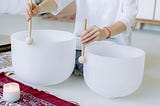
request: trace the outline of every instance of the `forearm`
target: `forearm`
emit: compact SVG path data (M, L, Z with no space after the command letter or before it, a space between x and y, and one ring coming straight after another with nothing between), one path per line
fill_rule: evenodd
M121 33L126 31L127 27L126 26L123 22L119 21L115 23L112 25L107 27L111 30L111 34L113 34L110 36L113 36Z
M44 0L43 2L39 4L40 12L41 13L43 13L51 11L57 9L57 5L55 1L56 0Z
M81 41L84 45L85 44L91 43L95 41L99 41L103 40L108 39L112 36L119 34L127 30L127 26L122 22L119 21L110 26L102 28L100 28L95 25L94 25L86 30L86 32L85 30L81 36Z

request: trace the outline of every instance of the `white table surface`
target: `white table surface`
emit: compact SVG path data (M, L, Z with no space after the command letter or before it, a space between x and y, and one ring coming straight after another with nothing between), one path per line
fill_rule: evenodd
M60 84L45 87L33 85L27 83L22 81L22 82L35 88L46 91L57 96L66 100L79 102L78 103L82 106L160 106L160 78L160 74L158 71L160 68L158 67L157 69L153 69L153 67L149 67L147 63L147 69L145 69L146 73L144 74L144 78L141 87L134 93L133 94L126 97L114 99L108 99L96 94L89 89L86 85L82 77L77 76L73 75L68 79L67 80ZM0 14L0 34L6 35L10 35L15 32L23 30L27 30L27 23L24 16L13 16L4 14ZM41 20L40 18L34 18L33 23L33 28L36 29L51 29L64 30L68 31L73 32L74 23L71 23L57 22ZM12 78L16 79L20 81L21 81L20 79L15 76L12 76ZM150 71L153 70L155 71Z

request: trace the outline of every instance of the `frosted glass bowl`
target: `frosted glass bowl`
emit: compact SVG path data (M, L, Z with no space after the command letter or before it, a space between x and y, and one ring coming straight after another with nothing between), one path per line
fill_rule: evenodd
M75 58L76 41L75 36L74 34L68 32L53 30L34 30L32 35L33 35L34 42L32 45L28 45L25 43L25 39L27 36L27 31L18 32L13 34L12 33L11 39L12 59L13 68L15 72L16 75L23 80L27 82L39 85L50 85L59 83L67 79L72 73L74 68Z
M87 85L90 89L99 94L105 97L109 98L113 98L126 96L133 93L134 92L138 89L142 81L143 77L145 59L145 55L144 51L134 47L118 45L114 44L113 45L103 44L98 44L96 45L90 46L86 52L86 57L87 61L84 65L84 78Z

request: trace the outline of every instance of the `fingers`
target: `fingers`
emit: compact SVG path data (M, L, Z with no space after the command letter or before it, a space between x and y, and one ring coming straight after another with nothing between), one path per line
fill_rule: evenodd
M26 10L27 14L27 20L28 22L31 18L31 16L28 10Z
M100 28L96 26L93 26L91 27L84 32L81 36L81 42L84 44L90 43L97 39L97 36L99 36L100 32L99 33Z
M26 13L27 17L27 20L28 22L31 18L32 14L32 8L29 2L26 9L27 15Z
M81 36L81 39L82 41L90 37L97 32L97 29L93 29L91 30L89 31L91 32L88 32L85 34Z
M97 36L101 33L97 32L95 33L86 39L82 40L82 43L85 44L91 43L97 40Z
M30 3L27 4L27 9L30 13L31 15L32 5L31 7Z
M29 21L30 20L32 16L34 16L38 15L39 11L38 10L38 6L37 6L34 4L31 5L29 2L26 9L27 15L26 13L27 17L27 21Z
M81 36L82 37L87 35L85 34L87 34L94 29L94 26L93 26L89 28L85 31L83 33Z
M92 39L85 44L87 44L91 43L95 41L97 41L97 37L93 38L95 39Z

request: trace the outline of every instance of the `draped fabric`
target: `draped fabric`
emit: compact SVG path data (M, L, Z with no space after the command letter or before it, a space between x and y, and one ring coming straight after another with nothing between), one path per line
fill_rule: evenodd
M21 92L19 101L16 102L16 103L21 105L22 106L78 106L78 104L67 101L59 98L55 96L50 94L43 91L40 91L36 89L34 89L31 87L23 84L10 78L4 75L6 74L2 72L1 74L0 72L0 96L2 97L3 88L3 84L13 82L19 83ZM3 106L7 103L1 99L0 100L0 105ZM9 106L8 104L7 106Z

